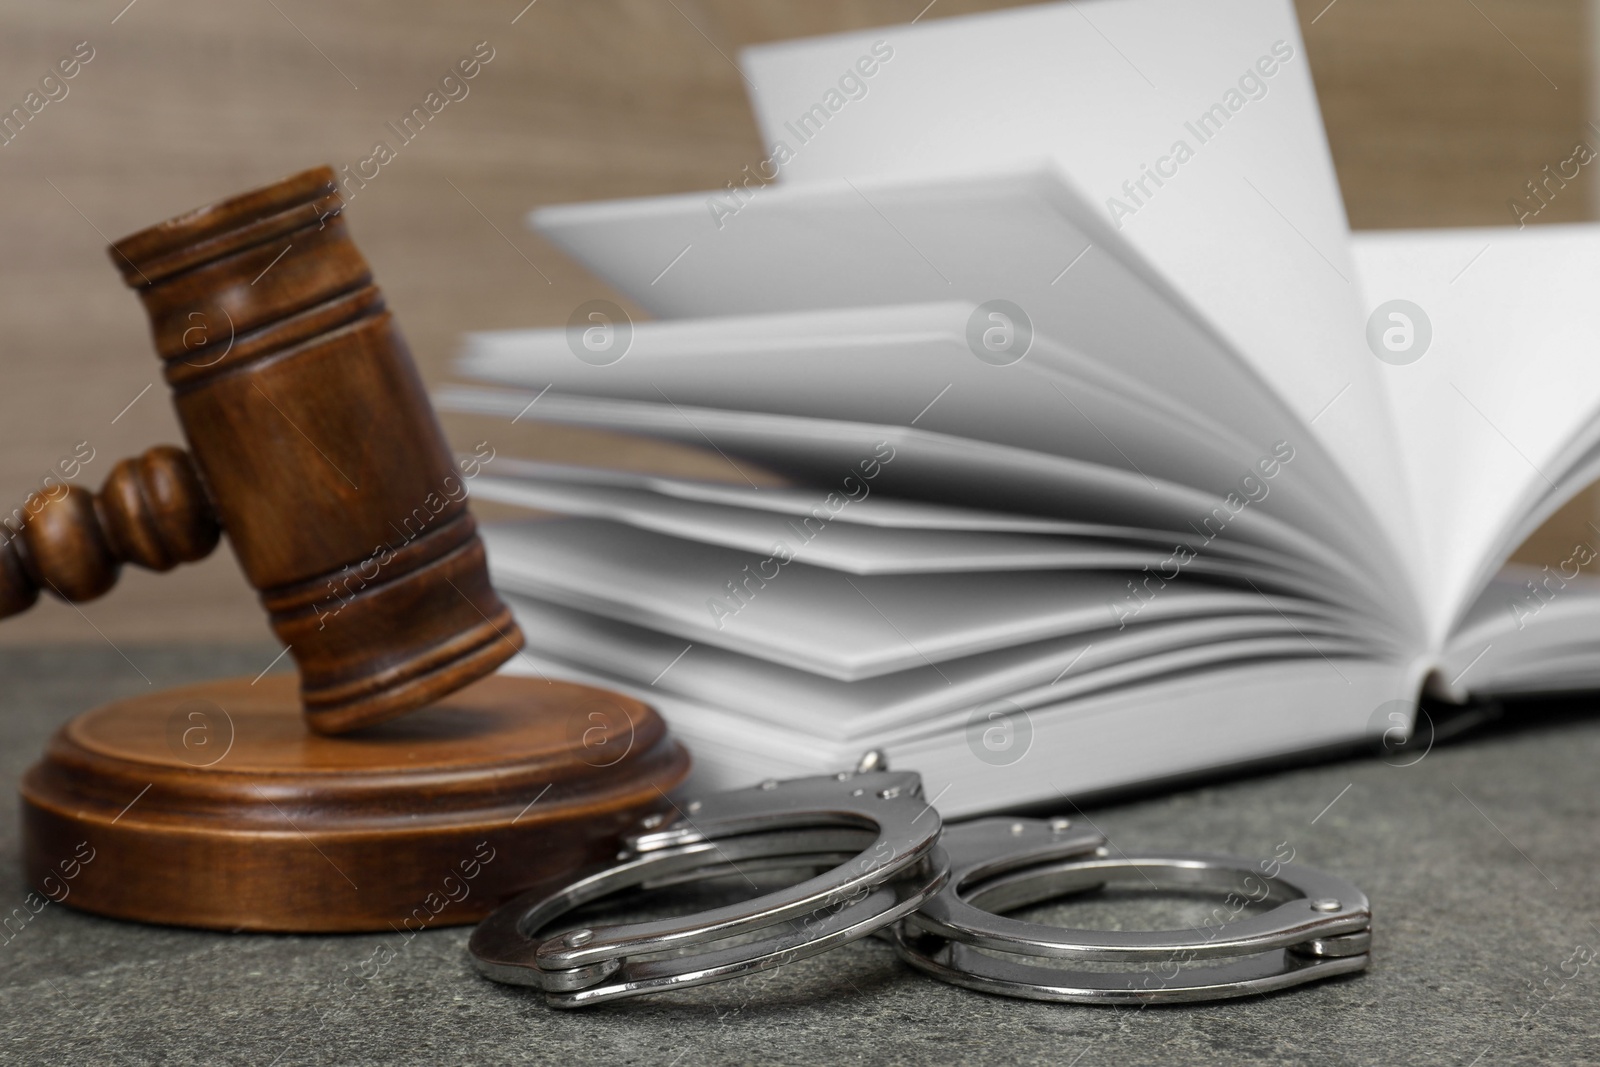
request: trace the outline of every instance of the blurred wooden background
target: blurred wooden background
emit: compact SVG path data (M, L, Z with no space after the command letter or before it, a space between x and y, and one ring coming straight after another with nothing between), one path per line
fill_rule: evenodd
M562 324L578 302L609 293L523 227L534 204L716 188L764 155L731 56L749 43L911 20L928 0L549 0L476 3L146 0L0 6L0 100L7 109L80 40L96 51L63 99L50 103L0 156L0 511L18 506L57 460L86 440L96 453L80 481L95 489L118 457L179 436L135 296L124 289L102 250L107 241L176 213L315 163L355 164L457 59L487 40L495 54L464 100L450 104L350 205L352 225L431 382L443 381L459 335L467 329ZM1300 16L1351 218L1356 227L1511 223L1506 200L1581 139L1595 141L1589 67L1595 49L1586 0L1301 0ZM269 639L264 618L225 548L203 564L158 577L131 570L111 595L78 609L52 601L0 627L0 642ZM697 459L598 435L496 428L498 447L591 463L623 453L636 464L696 464ZM1595 181L1589 169L1540 215L1540 223L1594 217ZM1568 548L1596 506L1586 496L1524 552ZM923 15L931 20L1010 3L938 0ZM456 445L470 446L477 426L448 421Z

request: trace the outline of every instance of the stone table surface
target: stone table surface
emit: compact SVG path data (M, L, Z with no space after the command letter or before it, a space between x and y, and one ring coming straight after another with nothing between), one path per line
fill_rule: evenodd
M904 969L884 944L871 940L753 978L575 1013L553 1012L527 991L494 985L475 976L465 953L468 929L430 930L404 945L397 935L295 936L224 934L111 922L51 904L0 947L0 1063L300 1064L305 1063L907 1064L1360 1063L1600 1063L1600 961L1600 911L1600 790L1600 721L1590 701L1510 707L1499 725L1433 749L1418 761L1353 758L1219 781L1083 810L1121 848L1221 851L1266 858L1287 841L1300 862L1341 874L1368 892L1375 917L1373 963L1363 974L1269 995L1191 1007L1100 1008L1015 1001L947 987ZM122 647L1 651L0 757L11 791L52 730L70 716L116 696L207 677L258 673L276 652L271 648ZM1197 906L1180 900L1128 899L1087 906L1095 921L1114 921L1112 903L1130 928ZM0 822L0 893L23 905L15 803ZM347 982L362 962L388 945L397 957L370 982Z

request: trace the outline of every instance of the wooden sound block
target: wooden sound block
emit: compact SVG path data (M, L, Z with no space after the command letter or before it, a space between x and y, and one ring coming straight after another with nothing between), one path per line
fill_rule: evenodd
M309 932L408 930L475 922L534 878L614 855L618 836L648 814L670 808L669 793L686 777L690 760L651 707L612 692L539 679L491 675L411 715L335 739L308 730L293 675L209 682L112 703L77 717L60 730L22 783L24 864L34 889L60 903L116 918L214 929Z

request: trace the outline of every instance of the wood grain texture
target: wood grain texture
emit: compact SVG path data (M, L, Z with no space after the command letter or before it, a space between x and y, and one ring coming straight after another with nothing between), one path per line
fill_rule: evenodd
M1600 134L1590 127L1592 42L1586 3L1569 0L1479 0L1474 4L1449 0L1337 0L1296 0L1351 225L1357 229L1512 225L1518 220L1506 204L1548 165L1567 159L1578 139L1600 146ZM1530 223L1567 222L1594 218L1599 187L1587 176L1566 189Z
M526 210L539 204L717 188L763 155L733 58L743 44L906 21L928 8L926 0L551 0L429 5L413 0L318 5L302 0L244 6L116 1L105 5L12 6L0 12L0 104L16 103L80 41L90 41L95 56L0 154L1 316L8 343L0 349L0 510L15 509L80 441L96 451L83 476L92 485L111 459L178 436L176 420L154 385L140 314L107 274L101 248L118 233L318 160L356 165L481 40L495 49L463 99L449 103L351 202L348 216L407 331L426 382L443 381L463 330L562 324L580 302L613 295L524 228ZM1579 0L1337 0L1301 0L1306 42L1350 216L1357 227L1509 222L1505 200L1580 137L1590 137L1587 5ZM83 609L47 603L0 631L0 641L114 640L265 638L264 621L231 556L220 553L162 578L130 571L114 593ZM444 425L462 452L487 439L503 453L736 478L718 456L605 435L453 419ZM1538 220L1590 217L1595 178L1588 174ZM1012 5L938 0L923 19Z
M120 239L108 249L125 282L139 294L192 457L190 510L213 512L284 646L295 656L308 722L331 734L371 725L426 704L494 670L522 646L522 634L489 582L484 551L467 504L467 483L480 461L453 462L405 341L346 225L343 193L332 169L320 166L211 204ZM64 524L87 535L59 542L78 551L58 555L58 570L77 578L68 599L95 597L114 580L122 522L94 522L92 513ZM59 504L27 520L21 563L37 568L35 527L89 497L73 487Z
M120 701L80 716L61 729L22 783L24 869L36 890L73 907L118 918L207 928L311 932L402 931L475 922L519 887L544 874L611 856L621 833L669 805L666 796L688 773L688 757L649 707L613 693L527 678L494 677L478 682L413 715L335 740L306 731L291 676L203 683Z
M137 457L118 461L98 495L81 487L56 484L31 495L24 506L21 529L0 528L0 618L24 611L35 603L43 590L69 601L93 600L107 592L114 585L123 563L132 562L154 572L167 572L179 563L203 559L217 545L221 529L190 455L174 446L155 446Z

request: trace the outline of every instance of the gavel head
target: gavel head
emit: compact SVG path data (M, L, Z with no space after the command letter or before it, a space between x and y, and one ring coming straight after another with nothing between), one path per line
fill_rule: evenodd
M302 696L311 727L332 734L362 727L426 704L494 670L521 647L522 635L488 581L484 550L466 503L467 483L484 457L454 463L405 343L347 229L333 170L320 167L163 223L113 243L111 257L144 303L190 453L166 446L118 464L99 495L75 487L51 500L30 499L23 527L0 550L0 614L22 610L46 587L69 599L87 599L109 589L123 560L160 570L209 553L220 526L300 671Z

